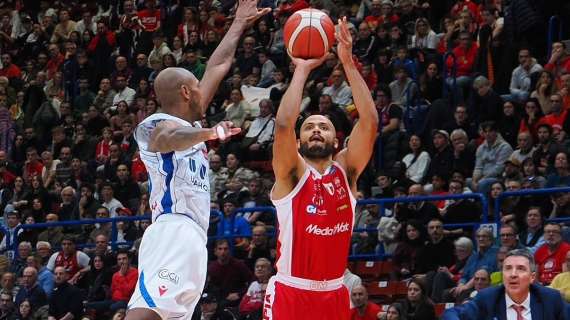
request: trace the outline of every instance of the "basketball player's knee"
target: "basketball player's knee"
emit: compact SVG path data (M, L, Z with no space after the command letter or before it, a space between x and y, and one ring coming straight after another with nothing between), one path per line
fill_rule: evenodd
M126 315L125 320L162 320L158 313L157 313L150 309L140 308L134 308L130 310L129 310Z

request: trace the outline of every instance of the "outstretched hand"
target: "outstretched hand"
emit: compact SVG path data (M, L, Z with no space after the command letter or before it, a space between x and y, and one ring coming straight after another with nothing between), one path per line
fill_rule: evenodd
M341 19L338 19L338 29L335 33L336 38L338 42L337 49L337 53L338 57L342 64L354 61L352 59L352 40L353 42L352 36L349 30L347 21L345 16Z
M221 140L222 141L228 140L232 136L239 134L241 132L241 128L237 128L233 126L235 125L230 121L222 121L212 128L213 130L213 135L212 140L217 139Z
M258 9L257 6L258 0L239 0L238 5L235 16L236 19L245 21L249 26L261 17L270 12L271 12L271 8L266 8Z
M322 57L318 58L308 59L297 58L292 56L289 54L290 57L292 61L295 66L295 69L299 68L307 72L309 72L321 65L326 59L327 55L327 53L325 53Z

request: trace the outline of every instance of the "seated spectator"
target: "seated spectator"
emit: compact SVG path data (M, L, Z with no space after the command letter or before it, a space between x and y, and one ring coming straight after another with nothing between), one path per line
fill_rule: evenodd
M11 272L4 272L1 277L0 283L1 287L0 293L8 293L12 296L15 297L20 289L20 287L16 285L16 281L17 279L15 274Z
M54 271L56 288L50 298L49 305L49 319L80 319L83 314L83 294L81 290L73 284L69 283L70 277L64 266L57 266Z
M423 234L423 226L421 222L416 220L408 220L406 226L405 233L402 237L402 241L398 245L393 255L394 271L394 277L401 279L406 279L417 273L417 266L419 262L417 258L420 251L424 246L425 238Z
M441 98L443 89L443 81L436 62L430 62L427 66L424 74L420 75L419 79L421 94L422 97L431 103Z
M52 248L51 244L47 241L38 241L36 244L36 252L37 254L42 260L41 264L45 266L47 263L52 254L51 248Z
M570 216L570 193L564 192L559 192L561 193L556 193L552 195L552 201L553 207L549 219L560 217L566 217Z
M551 112L543 117L540 122L548 124L553 128L558 127L556 128L561 128L566 125L568 118L568 110L564 107L563 102L563 98L561 94L555 93L550 96Z
M27 264L27 258L31 255L32 251L32 246L30 242L23 241L18 244L18 253L12 262L10 269L11 272L15 273L18 278L22 277L22 273Z
M446 81L449 86L456 85L457 91L453 94L455 94L459 102L465 101L466 93L470 87L471 81L471 75L473 71L478 50L478 45L473 42L472 35L467 31L461 31L459 34L459 44L452 51L455 57L455 61L450 55L445 62L449 73ZM455 78L451 76L451 70L456 70Z
M15 303L18 307L23 301L28 300L30 303L32 308L36 309L48 304L48 298L42 287L40 285L38 281L38 274L37 270L33 267L26 267L23 272L23 284L17 294L15 298Z
M490 274L487 270L483 268L476 271L473 278L473 282L474 284L472 288L463 292L461 295L457 297L456 302L457 303L461 304L473 299L480 291L490 286L491 279L490 278Z
M257 178L250 181L247 187L249 193L244 197L242 197L242 207L247 208L267 206L271 206L272 205L268 195L266 188L265 188L261 179ZM273 213L269 212L255 211L257 212L245 213L243 218L246 218L250 224L255 225L261 225L266 226L269 228L275 224L275 217Z
M138 276L138 270L131 266L129 254L125 251L119 251L117 254L117 263L119 270L113 274L111 284L111 302L103 308L105 309L110 308L111 311L115 311L118 309L125 309L130 298L134 291L137 284Z
M240 300L246 292L247 286L252 278L251 272L242 261L237 259L232 256L229 250L229 242L225 239L221 239L216 241L214 252L216 260L211 262L208 266L208 272L210 279L210 285L218 290L220 298L225 305L237 306Z
M533 146L533 142L532 137L529 132L520 132L517 137L518 147L516 150L514 150L509 159L512 163L520 167L522 167L523 162L527 159L532 157L535 150Z
M66 235L61 242L62 250L53 254L50 258L47 264L48 269L58 276L55 270L58 267L63 267L65 271L65 281L69 281L69 283L75 285L90 269L89 265L90 259L85 253L76 250L75 241L72 236Z
M476 162L472 180L470 184L472 189L485 194L488 193L491 184L496 181L502 172L505 162L513 151L511 146L507 143L497 131L495 123L490 121L482 124L481 129L485 138L485 142L478 147L476 154Z
M512 224L503 224L499 230L500 243L499 245L508 249L509 251L517 249L524 249L524 246L519 242L518 235L518 230L516 226Z
M496 257L498 249L497 247L493 246L494 239L492 230L486 227L482 226L477 231L476 235L477 243L477 251L472 254L467 261L461 278L458 283L458 286L450 290L451 295L456 298L464 291L473 287L473 278L475 271L484 268L490 272L495 271L496 265Z
M38 235L38 242L44 242L54 247L60 246L64 238L63 227L59 226L52 227L48 227ZM46 215L46 223L57 223L59 220L58 214L51 213Z
M519 128L519 133L525 132L529 132L534 142L535 140L536 142L538 125L542 124L542 119L544 115L542 112L539 101L535 98L530 98L525 102L524 107L524 113L523 113Z
M434 217L439 216L438 210L433 203L424 201L418 202L412 202L405 205L399 206L396 215L396 219L400 222L404 222L408 221L412 219L420 221L422 224L426 224L430 219ZM415 184L410 186L408 192L408 196L412 197L419 196L425 196L426 194L424 189L421 184Z
M437 303L447 301L448 294L446 290L455 287L460 278L461 278L467 262L473 251L473 243L468 237L461 237L454 242L455 251L454 249L455 263L449 267L444 265L438 266L433 275L428 274L426 278L426 283L428 286L427 292L433 301Z
M422 319L429 320L436 320L434 305L433 304L427 295L424 285L422 281L416 279L412 279L408 284L407 297L401 302L403 306L404 313L407 319L414 320L418 320Z
M38 270L37 275L37 280L39 285L43 290L49 299L54 287L54 280L53 273L47 269L45 265L42 264L42 260L41 256L37 255L28 257L28 266L32 267Z
M101 194L102 206L106 208L109 212L111 218L118 216L118 210L125 207L124 205L114 197L114 193L112 185L109 183L104 183L101 188Z
M555 80L552 73L547 70L540 71L540 74L535 89L531 94L531 98L535 98L538 102L538 106L541 108L542 114L546 115L551 113L551 104L550 99L551 95L555 93L556 89Z
M246 149L245 155L248 160L265 160L269 158L270 147L273 140L275 121L273 115L273 103L268 99L264 99L259 102L260 113L252 122L241 144L242 149Z
M241 315L246 317L246 319L257 319L261 318L266 290L269 279L273 273L272 263L267 258L260 258L256 260L254 270L254 275L256 279L249 286L239 305L239 311Z
M411 152L404 157L401 161L407 166L406 175L408 178L416 183L422 183L430 163L431 159L429 153L424 150L420 136L415 135L411 135L409 141L409 145Z
M394 70L399 67L403 67L406 71L407 75L413 80L417 81L418 79L417 72L418 74L417 66L414 60L410 59L406 46L402 46L397 48L395 57L392 62L393 67L394 65ZM410 94L415 94L415 92L410 91ZM416 90L419 88L415 88Z
M500 247L497 253L496 260L497 258L497 267L496 271L491 273L490 277L491 281L491 286L497 286L502 284L503 282L503 275L502 273L503 263L509 250L505 247Z
M236 178L243 183L245 183L259 176L259 173L253 171L244 167L240 166L240 159L234 154L229 153L227 156L226 161L226 165L229 179Z
M362 279L357 275L353 273L347 268L346 267L343 277L343 284L347 289L350 293L356 287L360 285L362 285ZM352 308L355 306L351 298L350 305L350 307Z
M519 49L518 57L519 65L512 72L509 89L511 94L501 96L504 100L519 102L517 103L522 103L526 101L530 95L532 81L531 76L536 73L542 71L542 67L531 54L530 50L528 48Z
M218 299L215 294L209 293L203 293L200 300L199 305L199 310L196 310L195 313L196 319L208 319L215 320L213 319L226 320L231 320L235 319L234 314L227 308L218 303Z
M135 90L127 86L127 81L126 77L122 75L118 75L115 80L115 85L116 93L113 99L113 104L111 108L116 107L118 112L124 112L127 110L119 110L119 105L123 102L127 108L133 103L136 92ZM117 128L121 127L116 124L112 127ZM125 114L121 114L121 118L125 116Z
M392 102L392 94L390 88L380 84L375 94L375 102L381 125L381 132L380 137L382 141L382 155L383 163L385 168L391 167L393 163L399 159L401 134L400 129L402 121L403 112L402 108Z
M330 96L332 98L332 102L337 105L344 109L352 103L352 92L350 87L345 80L345 75L341 69L334 69L330 77L331 81L331 85L323 88L322 94Z
M566 271L556 275L549 286L550 287L557 290L561 293L563 297L566 302L570 302L570 251L568 251L565 257Z
M229 100L224 101L225 116L224 120L231 121L234 125L236 127L246 128L245 121L250 115L251 107L243 97L242 92L238 89L232 89Z
M570 251L570 245L563 241L561 233L562 233L562 226L553 222L547 222L544 227L544 237L545 243L537 249L534 255L536 262L538 275L537 280L543 285L549 285L555 276L562 272L563 267L568 251Z
M239 235L242 237L235 238L235 243L236 255L241 258L245 257L250 243L249 239L252 233L251 226L245 218L241 216L237 216L233 219L234 212L238 207L238 203L236 199L231 196L223 200L223 216L218 223L216 230L218 236L224 236Z
M449 135L446 131L442 130L435 130L432 134L433 149L432 154L431 160L428 172L426 176L426 181L431 181L433 175L447 176L448 175L453 162L453 151L450 145Z
M115 264L117 262L115 253L112 250L109 245L109 237L104 234L99 234L94 237L95 248L84 248L84 252L89 255L91 259L95 256L99 256L103 257L104 261L103 261L105 266L109 267Z
M386 314L380 319L385 320L400 320L407 319L406 315L404 312L402 304L398 302L395 302L388 306L386 310Z
M416 255L416 266L417 276L424 275L430 279L441 267L450 268L454 262L454 256L453 258L454 248L453 243L448 239L444 237L444 233L443 222L440 218L434 217L427 223L427 228L429 239ZM426 280L431 284L433 279Z
M419 92L417 85L410 76L408 70L402 66L395 66L394 69L394 74L395 80L390 83L389 85L391 93L391 98L394 104L404 107L409 106L407 105L413 101L408 101L408 97L413 100Z
M17 319L17 311L14 304L13 299L13 295L10 293L6 292L2 292L1 294L0 292L0 318L9 320L16 319Z
M533 255L545 242L544 237L543 220L542 209L539 207L530 207L527 213L526 218L526 224L527 228L522 230L519 234L519 240L521 244L529 249Z
M547 176L547 181L545 187L549 188L561 186L570 186L570 169L568 159L568 154L565 152L558 152L554 159L554 166L555 172Z
M450 138L452 143L453 152L452 157L452 167L455 172L458 172L465 176L472 176L475 164L476 152L476 147L473 143L469 143L469 138L466 132L462 129L455 129L451 134Z
M249 245L246 262L251 269L254 269L254 265L257 260L261 258L265 258L271 261L274 261L276 253L275 248L271 246L267 234L267 228L261 225L253 227L252 232L252 239Z
M366 288L362 285L358 285L352 289L350 297L351 301L354 306L351 310L350 314L350 320L375 320L379 318L382 312L381 307L376 304L368 299L368 294Z
M443 219L446 224L469 223L480 220L481 216L481 209L479 205L471 199L464 198L466 199L461 199L445 200L443 207L439 211ZM449 194L463 194L464 187L465 187L463 182L459 180L451 180L449 184Z
M570 73L570 57L566 50L566 46L564 42L554 42L552 45L552 52L547 64L545 65L544 69L552 73L557 82L560 82L561 78L566 74Z
M473 119L471 119L468 109L465 105L457 105L454 112L454 120L444 124L444 129L451 135L454 130L458 129L462 129L467 135L468 141L478 138L478 132Z

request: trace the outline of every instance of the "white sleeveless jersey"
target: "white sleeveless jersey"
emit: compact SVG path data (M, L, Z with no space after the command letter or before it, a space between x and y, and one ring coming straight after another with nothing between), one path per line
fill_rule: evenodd
M201 127L198 122L192 124L180 118L163 113L156 113L143 120L137 127L135 133L135 138L139 146L141 158L145 165L149 175L149 182L150 196L149 201L152 212L152 221L154 222L158 216L165 214L180 214L188 216L193 220L207 233L210 213L210 189L208 173L209 165L207 150L205 143L200 143L182 151L175 151L167 153L154 152L148 151L148 145L151 133L159 122L166 120L174 121L184 126Z

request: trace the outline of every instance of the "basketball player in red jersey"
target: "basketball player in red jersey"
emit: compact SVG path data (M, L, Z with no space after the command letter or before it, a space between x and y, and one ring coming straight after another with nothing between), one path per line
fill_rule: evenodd
M336 36L338 41L337 55L342 64L353 95L354 102L359 114L359 121L354 127L347 147L333 157L333 152L340 142L336 138L335 128L328 118L318 115L308 117L302 124L298 139L295 133L295 124L299 115L303 89L309 73L323 62L325 58L306 60L291 57L296 67L290 85L282 99L276 118L273 165L276 181L271 193L272 200L276 207L279 224L277 274L270 280L266 292L263 314L265 319L283 320L324 319L344 320L349 318L349 293L342 283L342 277L346 267L354 219L356 183L359 176L366 166L371 156L378 126L378 116L370 92L352 60L352 39L345 19L342 19Z

